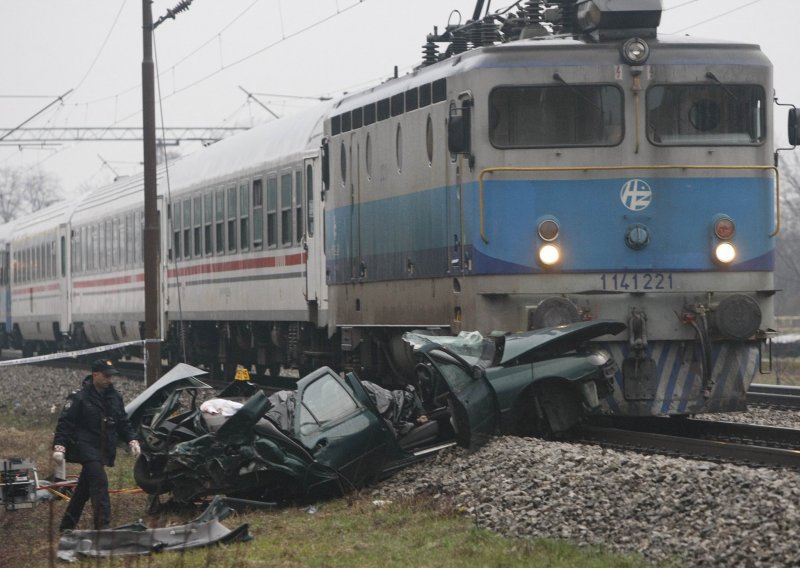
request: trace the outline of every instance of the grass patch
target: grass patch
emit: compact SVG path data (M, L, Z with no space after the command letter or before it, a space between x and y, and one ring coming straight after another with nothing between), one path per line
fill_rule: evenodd
M446 502L428 499L415 499L378 506L365 496L357 496L318 503L313 514L303 507L272 510L253 510L225 519L224 524L231 529L248 522L254 540L219 548L200 549L179 553L166 553L149 556L91 560L93 566L193 567L240 568L260 566L298 567L403 566L492 566L627 568L649 565L641 557L616 555L595 547L582 547L568 541L507 538L481 528ZM66 506L64 500L39 504L31 509L7 512L0 508L0 566L55 566L55 552L59 538L56 529ZM48 417L24 429L17 417L0 415L0 458L20 457L34 460L43 479L52 475L51 449L54 418ZM146 516L147 498L143 493L122 493L112 494L112 525L121 525L141 518L148 527L161 527L184 523L197 516L202 509ZM111 491L135 488L132 473L133 458L120 447L115 468L107 469ZM92 526L91 508L88 503L78 528L87 529ZM68 473L77 475L81 466L69 464Z

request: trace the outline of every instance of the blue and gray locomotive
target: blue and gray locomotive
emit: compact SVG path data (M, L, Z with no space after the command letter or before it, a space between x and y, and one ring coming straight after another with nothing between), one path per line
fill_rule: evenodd
M628 338L604 344L621 364L614 395L606 400L608 412L625 415L665 415L743 409L745 392L761 365L760 349L773 329L774 265L778 173L773 164L772 66L757 46L686 38L664 38L656 34L662 11L661 1L527 2L521 14L479 19L480 3L473 22L429 37L425 64L410 75L340 101L329 125L330 183L326 205L327 261L332 320L351 346L371 330L389 325L438 327L451 332L534 329L588 319L614 319L628 323ZM437 41L450 42L445 54L438 54Z
M624 321L628 331L596 342L620 363L612 394L603 401L602 412L626 416L678 415L743 409L748 385L763 366L761 351L773 330L774 250L779 227L779 183L773 146L772 66L757 45L660 36L661 0L532 0L489 14L480 0L470 21L433 31L424 47L424 62L408 74L216 143L170 166L170 192L159 186L163 271L159 329L165 339L164 356L230 374L237 364L277 373L282 366L308 370L322 364L363 369L362 378L413 380L413 360L401 335L416 328L430 334L516 332L596 319ZM142 177L129 177L17 224L7 235L6 297L11 299L3 340L30 353L142 339ZM798 142L797 112L790 111L790 143ZM558 396L548 398L558 413Z

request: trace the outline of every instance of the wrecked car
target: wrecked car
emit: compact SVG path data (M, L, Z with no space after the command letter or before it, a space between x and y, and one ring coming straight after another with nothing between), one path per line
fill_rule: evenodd
M626 328L621 322L597 321L487 338L475 333L454 337L430 336L423 333L408 333L403 337L413 350L417 386L423 417L400 430L387 419L386 401L400 395L375 396L375 388L352 373L342 375L325 366L296 381L279 377L233 382L209 400L208 385L199 378L206 372L184 364L176 366L126 407L133 424L138 424L143 453L135 463L134 476L141 489L153 495L169 494L180 503L215 494L271 501L284 501L340 494L360 488L455 442L466 447L478 446L495 432L547 435L564 431L600 408L600 401L610 393L617 365L608 353L591 348L590 339L619 332Z

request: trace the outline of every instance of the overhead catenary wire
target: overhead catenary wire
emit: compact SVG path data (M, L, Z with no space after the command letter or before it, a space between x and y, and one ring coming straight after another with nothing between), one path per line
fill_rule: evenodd
M708 18L694 24L690 25L669 33L666 35L678 34L699 26L716 20L745 8L761 2L763 0L752 0L747 3L726 11L710 18Z

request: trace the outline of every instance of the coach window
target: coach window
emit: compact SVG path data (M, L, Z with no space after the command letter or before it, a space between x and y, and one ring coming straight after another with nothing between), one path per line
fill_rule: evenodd
M253 249L260 249L263 244L263 222L264 218L263 207L263 181L260 177L253 180L252 198L253 206Z
M492 145L499 148L556 147L581 146L615 146L623 140L623 99L621 90L613 85L570 85L552 86L499 87L491 91L489 99L489 134Z
M281 212L281 245L292 245L292 173L281 175L281 194L280 198Z
M66 239L63 235L60 240L61 244L60 253L60 264L61 272L60 276L65 278L67 269L66 254L67 250L66 243Z
M245 182L239 185L240 224L240 243L242 251L249 249L250 225L249 221L250 205L249 185Z
M84 261L85 269L88 272L92 271L94 267L94 257L93 236L93 229L91 225L84 228L85 246L84 245L85 259Z
M313 167L309 164L306 168L306 219L307 233L309 237L312 237L314 233L314 218L313 195Z
M191 242L192 212L192 206L191 199L187 199L182 202L182 209L183 249L182 256L186 259L191 258L192 251Z
M278 186L277 177L271 175L267 181L267 202L266 206L267 222L267 247L275 247L277 244L277 218Z
M295 181L294 192L295 196L294 200L295 212L295 244L301 244L303 233L303 194L302 171L295 171Z
M194 256L199 258L202 254L202 246L201 237L203 221L202 208L202 196L197 196L193 198L193 222Z
M112 244L112 253L111 266L114 267L118 266L120 257L119 253L120 247L120 223L119 218L113 218L111 224L112 222L112 234L111 238Z
M236 187L235 186L227 188L227 225L228 251L233 252L237 251L237 230L236 226L237 212L237 202Z
M203 211L204 217L204 255L211 255L213 251L212 229L213 225L213 192L206 192L203 197L204 207Z
M112 265L112 221L107 219L103 225L103 233L101 241L101 245L104 254L102 255L103 261L102 269L109 269Z
M132 266L134 262L134 216L133 212L129 212L124 217L124 223L125 227L124 232L124 262L126 266Z
M225 248L224 240L225 236L224 226L225 214L225 201L224 190L220 189L215 192L215 250L216 254L224 254Z
M172 216L173 214L172 225L174 234L173 249L174 247L173 255L173 259L177 260L181 258L183 253L182 239L183 227L182 222L183 216L182 214L183 208L181 203L173 203Z
M143 216L143 211L136 211L134 215L134 253L135 263L138 265L142 263L143 237L143 225L144 221Z

